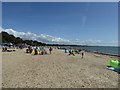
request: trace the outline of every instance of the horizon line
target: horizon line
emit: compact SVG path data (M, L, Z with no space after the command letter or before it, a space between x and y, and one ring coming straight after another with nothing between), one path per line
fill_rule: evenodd
M1 0L0 2L120 2L120 0L73 0L75 1L71 0Z

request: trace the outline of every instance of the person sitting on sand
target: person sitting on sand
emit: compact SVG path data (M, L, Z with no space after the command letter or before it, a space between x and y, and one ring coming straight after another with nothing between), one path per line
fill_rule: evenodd
M78 54L80 54L79 50L78 49L74 49L74 52Z
M40 55L44 55L46 53L43 51L41 51Z
M2 51L3 52L7 51L7 48L3 46Z
M3 47L2 50L3 51L6 49Z
M29 49L26 49L26 53L29 53Z
M31 46L27 47L26 52L26 53L30 53L30 47Z
M23 47L21 46L18 47L21 49L23 49Z
M72 50L69 50L69 54L70 56L72 54L74 57L75 55Z
M7 51L7 47L5 47L4 50Z
M47 54L47 52L48 51L44 50L44 53Z
M35 49L35 54L33 55L38 55L37 49Z
M47 54L46 50L45 53L46 54Z

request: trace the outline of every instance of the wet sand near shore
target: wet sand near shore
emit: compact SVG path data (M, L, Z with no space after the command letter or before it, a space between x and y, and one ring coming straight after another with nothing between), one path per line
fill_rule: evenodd
M33 55L26 53L25 54L25 49L20 50L18 49L14 52L2 52L2 87L5 88L118 88L118 75L116 72L106 69L107 65L109 65L109 61L111 58L110 56L104 55L100 55L88 52L85 52L84 58L81 58L81 54L75 54L75 56L70 56L62 50L54 49L51 55L50 54L46 55ZM117 59L117 57L112 57L115 59Z

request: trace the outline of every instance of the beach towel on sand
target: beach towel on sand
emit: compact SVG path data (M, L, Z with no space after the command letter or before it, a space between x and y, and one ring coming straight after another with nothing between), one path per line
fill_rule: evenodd
M119 71L120 69L120 62L117 60L110 60L110 62L109 66L116 68L118 68Z
M110 60L110 64L111 65L107 66L107 69L112 70L120 74L120 62L117 60Z
M117 72L119 74L120 74L120 70L117 69L119 68L110 67L112 66L107 66L107 69Z
M13 52L17 50L15 50L2 50L2 52Z

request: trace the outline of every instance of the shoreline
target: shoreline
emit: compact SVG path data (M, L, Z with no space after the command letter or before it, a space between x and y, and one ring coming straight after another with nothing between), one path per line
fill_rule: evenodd
M111 56L115 56L120 57L120 55L114 54L108 53L110 54L107 53L95 51L92 51L84 49L77 49L79 50L83 50L84 51L93 53L98 54ZM60 48L60 49L64 50L65 48L70 49L74 49L76 48L68 47L64 47Z
M96 51L92 51L84 49L77 49L79 50L83 50L84 51L93 53L103 55L113 56L120 57L120 55L115 54L107 53ZM46 48L51 47L55 49L58 48L56 49L60 49L64 50L65 48L70 49L76 49L72 47L67 46L69 47L64 47L52 46L45 46ZM19 49L16 47L9 47L6 49ZM2 50L2 47L0 47L0 50ZM105 46L104 45L104 47L105 47Z
M119 55L113 54L104 53L102 52L90 51L84 50L87 52L89 52L97 54L104 55L113 56L120 57Z
M87 51L85 52L89 52L102 55L113 56L120 57L119 55L111 54L104 53L98 52Z

